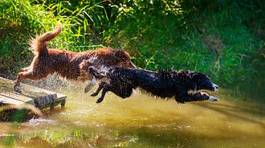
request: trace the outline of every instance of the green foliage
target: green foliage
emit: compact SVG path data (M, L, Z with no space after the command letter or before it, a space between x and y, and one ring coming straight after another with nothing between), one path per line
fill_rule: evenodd
M8 70L14 65L21 67L26 63L30 61L29 58L22 58L25 56L29 57L28 46L27 44L30 37L42 32L50 30L60 21L64 26L62 34L52 42L50 46L76 51L82 51L104 45L127 50L133 55L133 61L140 67L156 70L157 69L187 69L204 72L208 74L216 81L224 87L236 88L243 91L250 90L247 84L256 85L261 89L253 89L254 94L261 94L265 83L262 77L264 74L264 54L265 18L264 14L265 10L262 0L256 0L252 1L244 0L157 0L122 0L108 1L96 0L90 1L82 0L78 1L74 0L64 1L53 0L49 1L43 0L6 0L0 2L0 44L1 48L0 53L0 63L1 61L0 69Z

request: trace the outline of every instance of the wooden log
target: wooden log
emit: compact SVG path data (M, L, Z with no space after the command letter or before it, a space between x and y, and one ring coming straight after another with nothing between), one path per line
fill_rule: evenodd
M5 104L9 104L20 105L26 103L34 105L34 101L33 99L26 96L11 92L3 92L5 93L0 93L0 98L3 98L1 99ZM10 102L14 101L13 102L13 103Z
M50 91L33 86L25 84L21 84L21 87L22 93L17 93L13 91L13 81L11 80L0 77L0 106L12 105L15 106L22 106L26 104L26 105L30 105L34 106L39 109L43 109L48 108L52 109L56 106L60 104L62 108L63 107L64 107L66 100L66 96L62 94ZM0 117L1 119L1 114Z

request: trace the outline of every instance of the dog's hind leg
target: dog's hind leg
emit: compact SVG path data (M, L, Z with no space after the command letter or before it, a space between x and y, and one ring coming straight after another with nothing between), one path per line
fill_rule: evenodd
M31 70L27 70L29 71L23 71L19 72L17 77L15 81L14 90L15 91L19 93L21 93L21 91L19 87L20 87L20 82L24 79L26 79L37 80L47 76L49 74L47 73L43 73L41 74L35 73Z
M19 71L23 72L28 71L32 68L30 66L28 67L23 68Z
M21 93L22 92L20 88L21 76L18 74L17 78L16 78L14 87L13 88L15 92Z
M102 89L106 83L105 82L101 82L99 85L98 89L93 93L92 92L91 96L97 96L98 94Z
M29 71L30 71L30 66L28 67L22 68L18 74L16 80L15 79L14 91L21 93L21 90L19 89L21 80L23 79L22 76L23 73Z
M21 72L19 72L15 81L14 90L16 92L21 93L20 84L20 83L24 78L25 80L24 76L25 74L29 74L33 72L31 71L27 71L26 69L22 69Z

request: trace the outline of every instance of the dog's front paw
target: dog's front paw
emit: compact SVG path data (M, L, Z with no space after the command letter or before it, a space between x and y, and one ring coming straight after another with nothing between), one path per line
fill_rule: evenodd
M209 99L208 100L212 102L219 101L219 98L213 96L209 96Z
M90 96L94 97L98 95L98 93L94 92L96 93L92 93Z
M103 100L103 98L99 98L96 102L97 103L101 103Z

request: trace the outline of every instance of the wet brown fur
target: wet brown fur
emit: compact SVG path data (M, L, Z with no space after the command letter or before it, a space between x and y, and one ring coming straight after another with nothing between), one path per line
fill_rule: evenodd
M35 55L30 66L25 68L22 68L20 72L18 73L14 88L16 90L19 85L20 87L20 82L24 79L38 80L46 77L50 74L57 73L63 77L67 79L80 80L84 81L85 80L91 80L92 76L88 73L82 74L80 70L80 65L83 60L92 60L91 65L96 67L103 66L115 66L129 68L135 67L133 63L131 62L130 57L128 53L124 51L110 48L101 48L84 52L72 52L63 50L53 49L47 49L47 42L51 40L57 36L61 31L61 25L53 31L47 32L37 37L31 41L31 46L32 50Z

